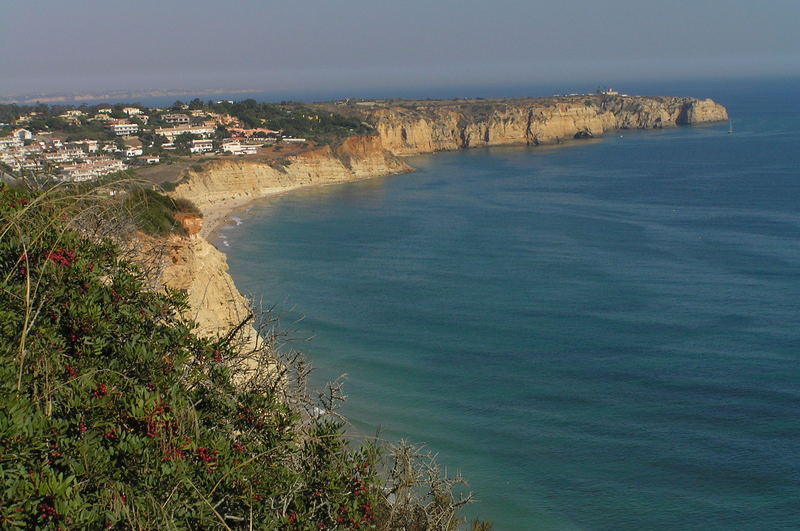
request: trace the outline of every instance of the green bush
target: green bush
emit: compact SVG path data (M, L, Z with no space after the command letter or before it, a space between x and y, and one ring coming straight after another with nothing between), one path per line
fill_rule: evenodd
M115 243L90 239L68 226L76 216L61 202L0 187L0 528L76 528L163 529L183 528L346 529L372 526L373 508L383 493L375 472L376 450L371 446L351 450L345 442L339 422L304 418L282 399L277 387L254 388L232 384L235 370L229 361L241 354L229 336L206 339L195 335L193 324L180 317L187 307L184 293L151 291L139 266L123 259Z
M185 231L181 224L177 222L174 216L178 213L186 213L200 216L201 212L190 200L183 198L174 199L150 189L136 187L127 191L123 205L125 210L130 213L138 228L147 234L156 235L163 235L174 233L184 235Z
M175 212L180 213L191 214L196 215L202 217L202 213L198 207L190 200L186 198L181 197L173 198L174 209L175 207Z
M370 442L359 445L344 436L342 423L331 413L320 416L304 385L309 369L291 350L282 361L273 322L264 323L270 331L256 348L242 339L240 326L209 339L196 335L195 324L183 317L188 309L184 292L154 290L150 267L159 256L148 255L137 264L127 259L128 212L158 212L143 219L194 210L191 202L173 201L150 190L126 188L126 192L109 195L107 189L82 189L32 194L0 186L0 528L63 529L277 529L300 530L378 529L389 531L452 531L460 522L456 510L470 499L453 495L461 479L443 477L437 464L413 445ZM332 412L340 391L333 385L319 405ZM110 233L114 241L100 237Z

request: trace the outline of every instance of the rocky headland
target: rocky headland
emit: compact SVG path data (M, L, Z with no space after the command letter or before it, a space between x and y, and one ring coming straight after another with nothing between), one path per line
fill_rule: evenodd
M318 104L316 108L359 116L376 130L373 136L350 136L336 146L323 146L289 156L282 161L232 158L213 161L185 170L172 195L192 200L203 213L203 218L189 218L181 220L190 236L170 239L163 279L167 286L188 290L193 315L203 332L210 334L236 326L246 312L247 302L233 284L224 255L209 243L208 237L231 211L251 201L302 187L332 184L414 171L399 157L431 152L503 145L546 145L599 137L613 130L664 128L728 120L726 108L710 99L583 95L554 98L529 99L418 101L385 101Z
M324 108L357 115L375 127L385 148L396 155L406 155L489 146L558 144L576 139L599 137L610 131L622 129L641 129L664 128L728 120L726 108L710 99L702 100L684 97L661 97L583 95L548 98L479 100L393 101L361 102L346 105L326 104Z

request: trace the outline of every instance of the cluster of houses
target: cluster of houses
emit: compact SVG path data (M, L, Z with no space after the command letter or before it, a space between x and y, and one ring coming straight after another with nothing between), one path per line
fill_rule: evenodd
M13 171L24 171L57 174L61 180L73 182L86 181L110 173L126 169L132 160L143 155L143 150L138 139L132 139L120 147L114 142L91 140L64 141L50 134L33 134L29 129L17 128L7 137L0 137L0 161Z
M223 154L240 155L256 154L261 146L275 142L280 136L280 132L264 128L246 128L233 116L185 108L179 111L151 108L125 107L120 110L125 116L109 107L101 107L91 114L82 110L67 110L58 117L68 124L79 125L98 122L119 140L115 141L79 140L66 141L51 132L34 133L24 127L41 113L30 112L17 120L10 136L0 137L0 162L14 171L30 171L48 173L63 181L76 182L91 180L103 175L123 170L133 165L158 164L161 158L152 152L177 150L176 139L185 134L192 135L191 143L188 147L191 154L200 155L216 151ZM161 139L147 155L139 137L148 132ZM226 127L231 136L218 143L212 140L218 126ZM281 138L286 142L306 142L301 138ZM152 121L165 126L147 126Z

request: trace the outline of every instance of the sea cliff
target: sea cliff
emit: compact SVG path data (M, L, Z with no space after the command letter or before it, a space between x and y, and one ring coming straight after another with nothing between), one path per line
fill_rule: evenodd
M207 238L230 211L250 201L301 187L331 184L413 171L399 156L484 146L554 144L578 139L598 137L612 130L663 128L728 120L726 108L711 100L670 97L590 96L513 100L467 100L411 102L372 102L368 105L354 105L348 110L371 124L377 135L348 137L337 146L324 146L287 157L282 161L230 158L208 162L198 169L187 169L172 195L189 199L199 207L205 217L181 220L190 236L170 239L163 277L166 286L187 290L193 315L204 334L213 334L235 327L247 312L247 301L236 289L229 274L225 256L210 244ZM256 341L255 331L248 329L249 337ZM333 109L333 103L318 106Z
M378 102L356 106L350 110L375 126L385 148L397 155L409 155L439 151L502 145L528 145L555 144L575 139L599 137L611 130L663 128L728 120L726 108L710 99L700 100L693 98L584 95L558 98L499 100L475 100Z
M232 209L256 199L306 186L331 184L411 171L411 167L383 148L379 136L365 137L349 137L336 147L325 146L288 157L281 162L231 158L207 163L199 170L188 169L172 195L189 199L195 203L203 213L203 217L183 216L180 221L189 235L168 237L164 242L166 249L161 254L163 262L161 278L164 285L174 289L186 289L189 299L190 317L198 323L200 334L207 335L224 332L237 326L249 314L249 301L236 289L228 271L227 258L208 241L208 236ZM244 334L248 342L258 341L253 327L245 327Z
M210 231L218 221L218 214L255 199L301 187L337 183L412 171L411 167L384 148L378 136L361 137L355 136L345 139L340 145L333 147L327 145L288 157L281 161L261 161L257 159L237 159L233 157L204 164L199 171L187 169L180 184L174 189L173 196L190 199L198 206L207 218L205 226Z

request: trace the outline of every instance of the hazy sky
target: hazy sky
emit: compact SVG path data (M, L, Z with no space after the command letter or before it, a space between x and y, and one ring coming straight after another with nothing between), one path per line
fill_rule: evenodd
M638 79L800 74L800 0L561 0L545 2L534 0L408 0L388 2L379 0L191 0L0 0L0 94L27 92L63 92L98 89L185 88L253 88L262 91L321 91L347 88L424 87Z

